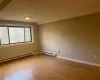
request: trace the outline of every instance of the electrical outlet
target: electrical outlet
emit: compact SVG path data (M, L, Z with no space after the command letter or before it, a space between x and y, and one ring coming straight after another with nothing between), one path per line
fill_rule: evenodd
M60 50L58 49L56 53L56 57L57 56L60 54Z
M60 50L58 50L57 53L60 53Z
M94 60L97 56L95 55L93 55Z

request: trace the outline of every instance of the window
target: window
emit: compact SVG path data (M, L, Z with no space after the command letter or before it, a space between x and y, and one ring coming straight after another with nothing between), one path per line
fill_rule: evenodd
M8 30L7 27L0 27L0 44L9 44L8 34Z
M24 42L24 28L20 28L14 27L16 28L10 27L9 28L9 33L10 39L10 43L13 43Z
M25 40L26 42L31 41L31 35L30 37L31 33L30 34L31 29L29 28L25 28Z
M31 27L0 27L0 43L1 45L12 44L19 43L32 42L31 29Z

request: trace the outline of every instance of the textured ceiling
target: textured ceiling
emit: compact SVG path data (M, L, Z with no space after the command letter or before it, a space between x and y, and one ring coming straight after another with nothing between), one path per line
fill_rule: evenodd
M100 11L100 0L12 0L12 2L9 2L11 3L7 5L0 13L0 19L7 20L22 21L31 22L35 22L39 24L41 24L55 21L65 19L74 17L79 16L80 16L93 13L98 12ZM25 20L24 17L25 17L28 16L32 18L31 20Z

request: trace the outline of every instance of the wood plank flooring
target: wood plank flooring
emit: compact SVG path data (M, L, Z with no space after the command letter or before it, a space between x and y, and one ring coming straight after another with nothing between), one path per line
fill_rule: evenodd
M33 56L17 60L9 62L4 64L0 64L0 80L100 80L100 68L87 65L76 63L64 60L58 59L57 58L44 55L35 55L37 56Z

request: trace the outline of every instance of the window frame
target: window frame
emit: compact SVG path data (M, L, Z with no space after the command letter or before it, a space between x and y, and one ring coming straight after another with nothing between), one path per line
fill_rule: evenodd
M25 43L29 43L33 41L32 38L32 27L30 26L8 26L0 25L0 27L7 27L8 37L8 39L9 43L7 44L0 44L0 46L7 45L19 44L23 43L21 44ZM10 43L10 36L9 29L10 27L17 28L24 28L24 42L22 42ZM25 41L25 28L29 28L30 30L30 39L31 37L30 41Z

